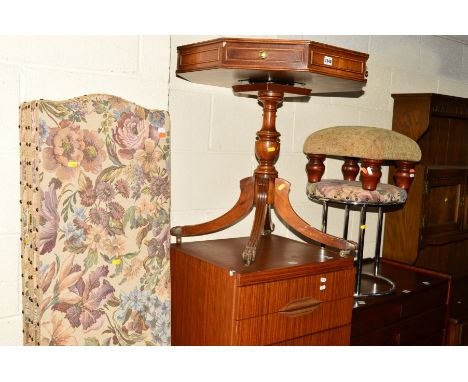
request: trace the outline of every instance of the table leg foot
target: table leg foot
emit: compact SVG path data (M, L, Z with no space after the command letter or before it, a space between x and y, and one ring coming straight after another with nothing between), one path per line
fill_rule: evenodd
M249 265L255 261L256 249L261 236L264 231L267 212L269 205L267 204L268 186L268 178L260 178L257 182L257 195L255 203L255 213L254 220L250 236L245 249L242 254L243 260L245 265Z

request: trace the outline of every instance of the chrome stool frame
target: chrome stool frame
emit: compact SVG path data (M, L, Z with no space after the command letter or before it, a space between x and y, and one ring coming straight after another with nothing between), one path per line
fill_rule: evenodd
M354 296L358 297L367 296L378 296L391 294L395 291L396 287L393 281L379 274L380 264L380 254L383 220L384 207L403 205L404 202L383 202L340 200L308 195L309 200L322 204L322 230L325 234L327 230L328 212L329 204L333 204L344 205L344 221L343 238L347 240L349 228L349 211L352 206L360 207L360 217L358 247L356 258L356 279ZM362 267L366 226L367 207L378 207L378 221L374 259L374 268L373 273L362 272ZM363 287L362 282L363 276L369 280Z

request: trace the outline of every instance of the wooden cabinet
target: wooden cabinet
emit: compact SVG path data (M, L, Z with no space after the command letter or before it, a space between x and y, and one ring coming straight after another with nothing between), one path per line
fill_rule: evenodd
M443 345L447 320L447 303L450 278L446 276L414 267L382 259L380 274L393 280L397 287L396 292L390 295L361 298L357 298L353 311L352 324L351 345ZM363 269L372 272L373 263L366 263Z
M423 207L421 227L421 247L428 245L442 245L453 241L457 241L468 238L468 224L464 206L467 184L467 177L468 171L460 168L442 167L438 166L436 167L428 166L426 170L423 197Z
M435 94L394 94L393 124L392 129L416 140L421 147L422 155L421 163L416 166L416 175L406 203L402 209L386 214L383 257L450 274L453 279L452 295L457 294L464 302L461 309L454 310L450 303L450 317L456 315L459 319L468 318L468 295L458 293L458 287L468 281L468 210L466 204L468 188L468 99ZM393 170L389 174L389 183L393 183Z
M248 238L241 238L204 241L171 245L172 345L349 345L354 285L353 257L342 257L336 252L273 235L264 237L258 247L256 262L249 266L243 266L241 255Z

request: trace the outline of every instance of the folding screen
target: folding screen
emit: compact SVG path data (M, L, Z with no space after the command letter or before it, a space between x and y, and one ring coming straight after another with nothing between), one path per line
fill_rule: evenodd
M149 110L115 96L96 94L58 102L39 100L20 105L21 185L21 241L24 344L32 345L170 345L170 278L169 245L170 168L169 115L165 111Z

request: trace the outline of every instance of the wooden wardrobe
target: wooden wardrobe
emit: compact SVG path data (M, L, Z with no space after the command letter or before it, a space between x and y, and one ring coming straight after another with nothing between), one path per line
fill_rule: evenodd
M422 158L416 169L416 175L405 206L399 210L386 214L383 257L449 274L452 278L452 287L449 312L450 319L449 344L468 344L468 326L463 333L464 324L468 321L468 209L465 202L468 190L468 99L437 94L393 94L394 104L392 129L410 137L419 143L422 153ZM389 174L389 183L393 183L393 170Z

